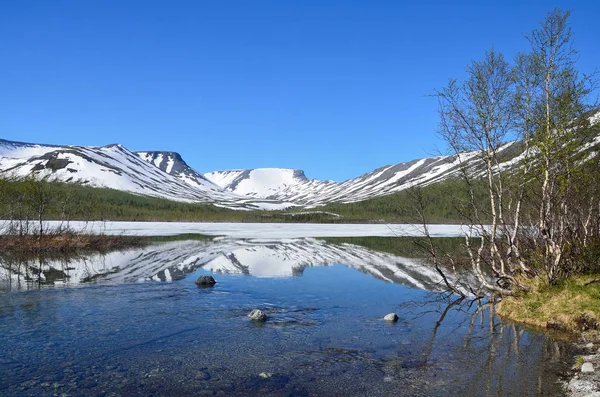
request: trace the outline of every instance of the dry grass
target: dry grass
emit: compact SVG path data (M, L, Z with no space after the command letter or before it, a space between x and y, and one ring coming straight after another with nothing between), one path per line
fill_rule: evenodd
M27 253L64 252L82 251L84 250L97 251L106 251L123 248L147 245L146 239L142 237L132 236L118 236L83 234L72 234L61 234L47 235L40 238L37 236L0 236L0 252Z
M541 278L530 279L523 282L531 287L531 291L514 297L506 297L499 305L497 311L499 315L505 319L538 327L547 328L575 334L587 333L597 334L599 329L600 309L600 283L589 283L600 279L600 275L585 275L572 277L555 286L550 286Z

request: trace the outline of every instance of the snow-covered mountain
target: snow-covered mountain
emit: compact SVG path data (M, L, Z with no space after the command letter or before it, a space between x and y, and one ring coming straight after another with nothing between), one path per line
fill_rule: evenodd
M149 152L145 154L136 154L118 144L114 144L100 147L44 145L0 140L0 171L2 175L20 177L33 175L38 178L45 178L51 181L71 182L96 187L105 187L138 194L189 202L213 203L230 208L249 209L259 209L288 208L291 204L267 199L255 199L241 196L235 193L227 191L207 180L185 164L179 155L171 154L164 163L159 155Z
M338 185L336 182L312 179L308 179L302 170L275 168L261 168L249 170L239 170L219 171L206 173L205 177L217 185L228 191L247 196L264 198L271 197L279 201L280 197L290 197L293 202L297 202L303 204L311 204L310 198L321 193L327 187L334 187ZM331 201L326 198L325 201Z
M189 166L178 153L165 151L149 151L133 152L117 144L99 147L45 145L14 142L0 139L0 175L33 176L66 182L74 182L97 187L106 187L134 193L182 201L211 203L228 208L247 209L283 209L295 207L314 207L332 202L350 203L397 192L413 186L426 186L459 174L461 168L465 165L478 173L482 164L477 152L467 152L457 155L428 157L394 165L388 165L344 182L310 179L300 169L262 168L247 170L231 170L210 172L203 175ZM504 145L498 152L498 158L503 160L499 167L512 168L521 158L523 144L516 141ZM582 150L596 151L600 141L600 132L596 138L582 146ZM600 123L600 111L589 118L593 125Z
M465 153L460 156L439 156L420 159L394 165L382 167L353 179L342 182L326 181L307 178L302 170L267 168L244 170L217 171L204 174L206 178L227 191L251 197L287 201L306 207L312 207L333 202L355 202L400 191L412 186L423 186L440 181L458 173L461 162L476 163L475 153ZM506 165L518 154L517 147L519 143L512 143L502 148L502 155L508 159Z
M282 209L300 206L313 207L331 202L355 202L399 191L415 185L427 185L444 179L457 173L461 162L478 163L474 153L465 153L460 156L438 156L382 167L361 176L341 183L307 178L301 170L270 168L210 172L203 175L189 166L178 153L165 151L149 151L133 152L118 144L99 147L43 145L0 140L0 173L4 175L26 176L30 175L51 180L77 183L97 187L106 187L134 193L182 201L212 203L229 208L246 209ZM501 156L507 159L506 166L512 164L519 151L517 142L502 147Z
M87 283L117 283L153 280L168 281L181 279L201 268L215 273L244 275L258 277L285 277L300 276L307 267L344 264L381 280L439 292L444 289L441 278L434 268L420 260L396 256L349 244L330 244L320 240L308 239L264 240L216 239L211 241L180 241L158 244L147 247L109 253L87 255L70 259L46 260L40 265L39 260L16 261L0 257L0 289L21 289L36 285L37 280L45 285L72 286ZM456 283L454 276L449 273L448 277Z
M220 190L218 186L210 181L204 176L192 168L184 161L179 153L164 151L151 151L149 152L135 152L139 157L147 162L153 164L161 170L181 180L189 185L203 189L204 188L212 190Z

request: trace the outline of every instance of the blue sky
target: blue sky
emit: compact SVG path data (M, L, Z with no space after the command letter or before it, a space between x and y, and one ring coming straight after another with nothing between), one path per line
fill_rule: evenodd
M522 34L530 32L554 6L571 10L576 49L580 50L580 70L589 72L600 65L600 1L414 1L208 1L78 1L13 1L2 2L0 13L0 138L54 144L101 145L119 142L132 150L177 150L199 172L238 168L279 167L303 169L311 178L345 180L384 165L402 162L436 153L444 145L436 135L436 100L428 96L452 77L462 77L466 65L492 47L509 57L528 48Z

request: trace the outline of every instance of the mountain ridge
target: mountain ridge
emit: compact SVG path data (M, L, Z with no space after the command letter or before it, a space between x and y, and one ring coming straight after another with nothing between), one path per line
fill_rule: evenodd
M0 142L0 174L23 177L31 175L53 181L70 182L96 187L106 187L133 193L189 202L210 203L227 208L277 210L299 207L310 208L333 202L350 203L397 192L416 185L424 186L439 181L456 174L460 162L473 160L474 153L466 153L461 155L429 157L381 167L352 179L340 182L307 178L303 170L276 168L257 168L249 170L236 170L218 171L202 174L189 166L178 152L170 151L131 151L120 144L112 144L104 146L49 145L2 140Z
M259 200L243 197L226 191L185 169L179 175L172 175L143 159L137 154L118 144L102 146L71 146L49 145L11 141L0 139L0 175L20 178L32 175L37 178L69 183L75 183L95 187L105 187L132 193L186 202L210 203L233 209L278 209L289 208L293 204L270 200Z
M106 187L131 193L187 202L209 203L226 208L244 210L283 210L297 207L312 208L332 203L353 203L398 192L414 186L427 186L458 175L462 167L466 166L477 173L480 169L481 161L477 152L467 152L451 155L426 157L396 164L382 166L357 177L340 182L307 178L303 170L287 168L261 168L214 171L203 174L188 165L181 155L174 151L132 151L117 143L104 146L49 145L0 139L0 175L22 177L30 176L68 183L78 183L94 187ZM500 160L499 169L507 169L520 162L523 146L520 141L512 141L499 148L497 155ZM582 146L582 151L595 150L600 143L600 131L594 139ZM600 125L600 111L589 117L591 125Z

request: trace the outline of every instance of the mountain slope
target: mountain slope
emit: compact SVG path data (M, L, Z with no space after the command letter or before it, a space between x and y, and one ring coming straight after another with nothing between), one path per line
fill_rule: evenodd
M182 158L179 153L166 151L150 151L148 152L134 152L143 160L156 166L164 172L173 176L194 187L201 188L205 188L214 191L219 191L223 189L210 181L201 174L189 166Z
M380 168L356 178L340 183L307 178L301 170L269 168L212 172L203 175L192 168L175 152L132 152L118 144L99 147L43 145L0 140L0 174L21 177L31 175L52 181L71 182L96 187L105 187L145 195L187 202L211 203L228 208L241 209L285 209L297 206L312 207L334 202L350 203L394 193L416 185L425 186L445 179L458 173L461 162L476 168L479 161L474 153L465 153L458 156L440 156L421 159ZM501 154L506 160L506 166L511 166L519 152L519 143L510 143L501 150Z
M399 164L382 167L356 178L339 183L332 181L324 181L306 178L303 171L290 169L265 169L218 171L205 174L208 179L217 185L230 192L247 196L292 202L303 206L312 207L326 204L332 202L355 202L396 192L417 185L424 186L444 179L458 173L460 162L476 162L475 153L466 153L460 156L440 156L421 159ZM513 148L513 143L502 149L508 154Z
M402 191L413 186L427 186L458 175L465 166L475 175L482 173L482 161L478 152L466 152L459 155L428 157L394 165L385 166L360 176L340 183L306 178L304 171L293 169L269 168L217 171L203 175L189 166L178 153L165 151L152 151L132 152L120 145L97 147L40 145L0 140L0 174L22 176L30 175L65 182L75 182L91 186L112 188L129 192L181 201L209 203L229 208L246 209L287 209L298 206L309 208L334 203L354 203ZM522 157L523 145L518 140L502 146L497 153L501 169L513 169ZM596 131L594 137L577 143L581 148L581 154L595 156L600 139L600 131ZM593 125L600 123L600 111L588 117Z
M337 185L332 181L324 181L306 178L302 170L274 168L261 168L249 170L237 170L210 172L205 174L206 178L223 188L238 194L255 197L272 197L278 199L283 196L287 196L296 201L301 193L321 190L323 187Z
M394 165L385 166L355 178L340 183L310 179L305 176L303 171L290 169L275 169L269 168L246 170L216 171L205 174L208 179L227 191L247 196L292 202L305 207L321 206L330 203L353 203L402 191L413 186L427 186L458 175L466 168L474 177L485 174L480 152L465 152L458 155L428 157ZM513 168L523 159L524 146L521 141L512 141L499 148L496 154L500 162L499 167L503 171ZM580 148L579 154L595 156L600 142L600 111L594 111L587 116L592 127L593 137L582 138L582 142L577 142Z
M145 195L189 202L215 203L229 208L255 209L265 205L268 209L290 206L277 201L265 200L252 200L224 190L183 167L171 167L170 172L180 172L175 176L144 160L138 155L117 144L99 147L42 145L0 140L0 170L4 176L24 177L31 175L51 181L71 182L94 187L105 187Z

